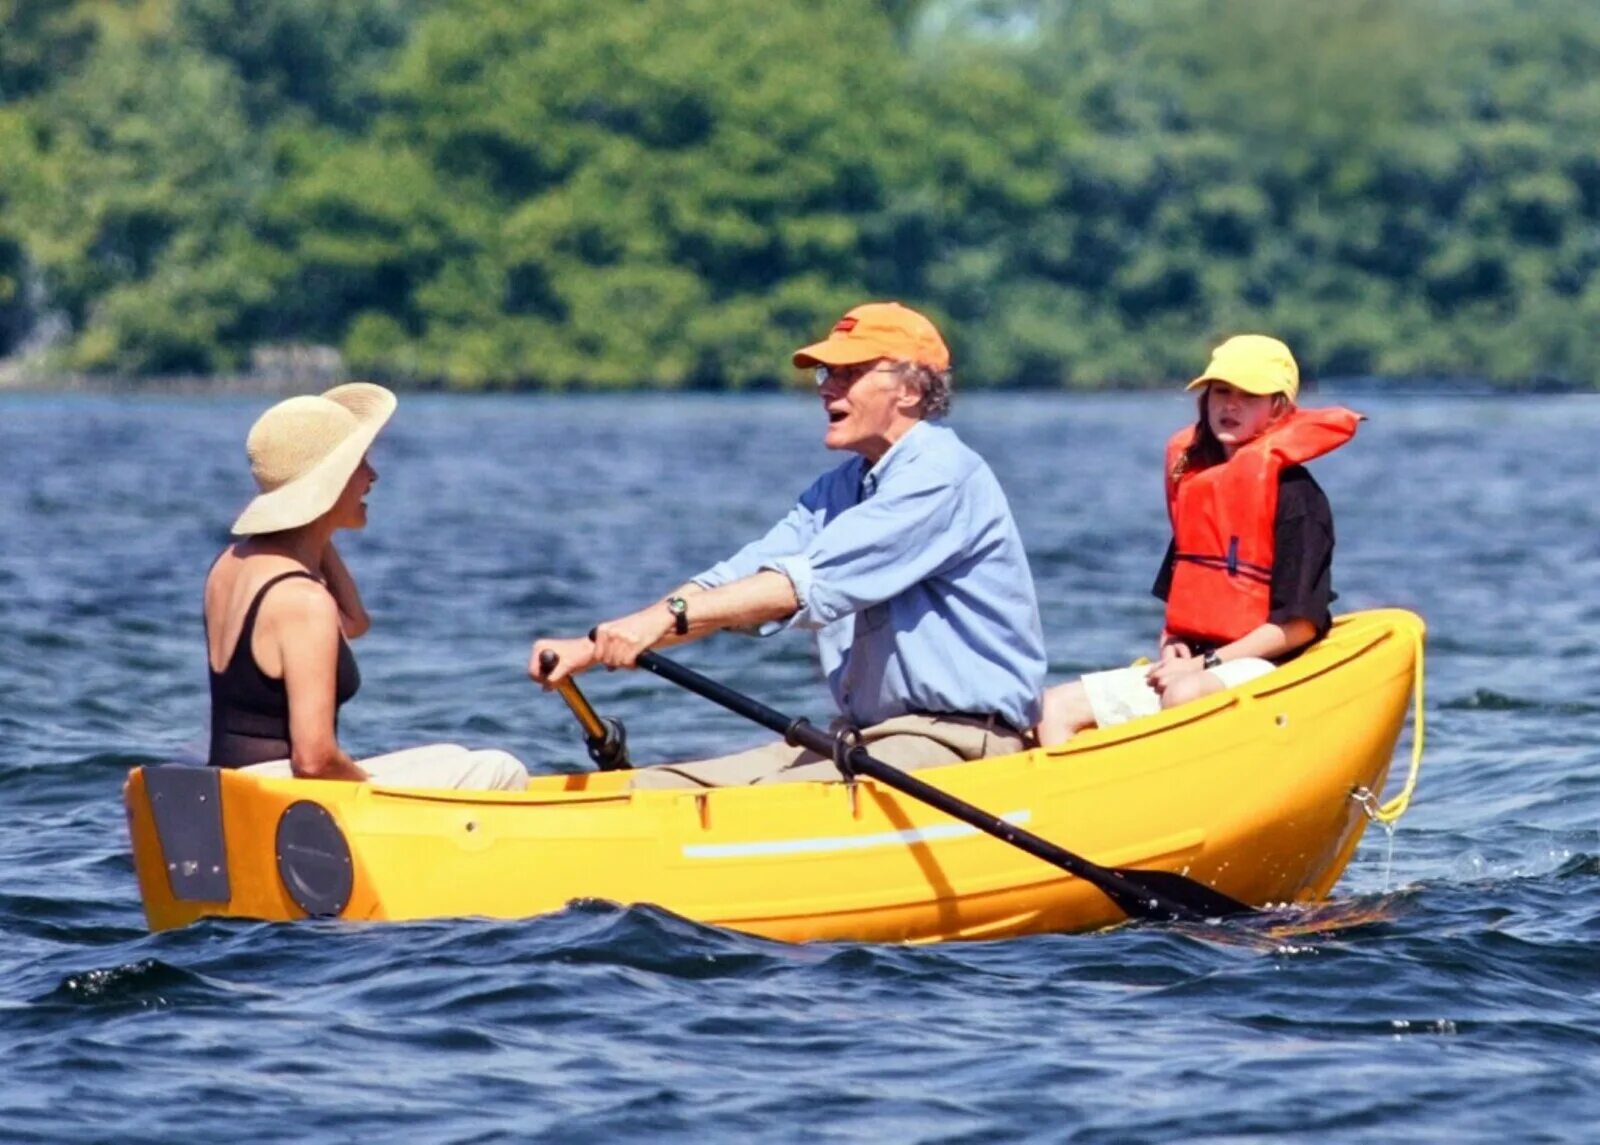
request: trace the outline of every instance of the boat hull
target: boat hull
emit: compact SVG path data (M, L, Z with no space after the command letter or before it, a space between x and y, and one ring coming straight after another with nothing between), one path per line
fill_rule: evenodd
M230 770L157 767L134 769L125 790L137 874L149 924L164 930L214 915L285 921L315 914L371 921L466 916L521 918L558 910L574 899L650 902L692 919L777 939L918 942L1091 929L1123 921L1123 914L1093 886L869 780L687 791L624 791L619 772L537 777L523 793L439 792L333 782L261 779ZM1342 618L1328 637L1297 660L1250 684L1122 727L1090 731L1056 747L919 772L926 781L1103 865L1178 871L1253 905L1323 899L1343 872L1368 821L1360 794L1383 789L1421 652L1423 625L1413 614L1388 609Z

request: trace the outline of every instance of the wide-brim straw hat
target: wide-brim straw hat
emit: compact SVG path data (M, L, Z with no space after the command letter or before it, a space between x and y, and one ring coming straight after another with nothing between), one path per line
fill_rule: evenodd
M359 382L340 385L318 396L299 396L286 399L266 411L253 425L247 439L247 455L260 494L248 504L231 527L234 535L252 535L276 532L309 524L333 507L378 434L398 406L393 392L376 384Z

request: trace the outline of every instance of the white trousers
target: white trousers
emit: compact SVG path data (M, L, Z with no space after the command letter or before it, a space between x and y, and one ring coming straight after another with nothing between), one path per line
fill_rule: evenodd
M1149 664L1084 674L1082 681L1097 727L1109 727L1161 712L1160 696L1148 683ZM1276 665L1266 659L1243 658L1222 663L1206 671L1220 681L1225 689L1239 686L1273 671Z
M373 781L391 786L444 789L521 791L526 788L529 777L524 765L509 753L496 749L472 750L456 744L441 743L416 747L356 761ZM273 778L293 778L289 760L276 760L244 767L239 771Z

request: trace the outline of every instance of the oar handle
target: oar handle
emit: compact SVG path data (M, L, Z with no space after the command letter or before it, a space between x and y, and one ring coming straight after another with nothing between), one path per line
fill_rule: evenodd
M585 734L585 743L591 758L601 770L626 770L632 768L627 756L625 729L619 720L599 717L573 678L568 677L556 685L556 690L576 717ZM560 661L557 653L548 649L541 653L539 661L540 675L547 678Z
M873 757L865 748L846 737L822 731L803 718L791 720L775 710L649 650L638 657L637 665L746 717L785 737L786 742L835 760L846 775L863 774L1095 885L1132 917L1198 921L1202 919L1252 911L1249 906L1190 880L1164 872L1134 872L1129 874L1091 862L1009 822L992 815ZM1184 902L1154 885L1160 881L1189 900Z
M603 738L606 730L603 723L571 676L556 685L557 692L567 704L588 736L592 738ZM541 653L539 663L540 675L547 678L559 663L557 652L548 649Z

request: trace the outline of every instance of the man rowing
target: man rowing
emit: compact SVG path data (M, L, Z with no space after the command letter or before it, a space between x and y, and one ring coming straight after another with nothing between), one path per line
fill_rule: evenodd
M1034 587L1021 540L1003 491L988 465L943 422L951 401L950 357L945 342L928 318L897 303L872 303L850 310L824 340L796 351L794 366L813 369L827 421L824 445L857 455L816 480L771 531L649 606L597 626L591 638L541 639L533 645L529 673L548 688L591 666L632 667L643 651L692 641L723 629L754 629L765 635L791 626L814 631L821 664L840 714L833 727L854 729L878 759L906 771L1019 751L1035 721L1046 663ZM698 787L843 778L832 760L779 741L731 756L638 770L631 779L633 787ZM546 651L559 657L548 677L539 666Z

